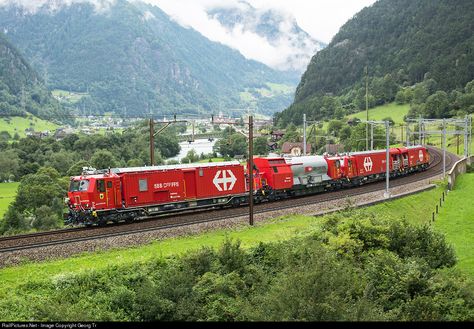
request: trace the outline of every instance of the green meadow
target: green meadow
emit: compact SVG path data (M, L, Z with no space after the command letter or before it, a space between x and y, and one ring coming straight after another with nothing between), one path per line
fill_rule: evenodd
M26 137L25 129L29 128L33 128L34 131L39 132L48 130L53 133L59 126L55 124L48 121L43 120L33 116L29 115L27 118L21 117L0 118L0 131L6 131L13 137L17 132L20 137Z
M0 183L0 219L2 218L8 208L9 204L14 200L19 183L15 182L11 183Z

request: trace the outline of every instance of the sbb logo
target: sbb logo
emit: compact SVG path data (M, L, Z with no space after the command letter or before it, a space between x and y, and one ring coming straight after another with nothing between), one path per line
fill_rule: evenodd
M213 180L213 183L219 191L225 191L232 190L237 180L235 176L231 170L218 170Z
M365 157L364 160L364 168L366 172L368 172L372 170L373 164L371 157Z

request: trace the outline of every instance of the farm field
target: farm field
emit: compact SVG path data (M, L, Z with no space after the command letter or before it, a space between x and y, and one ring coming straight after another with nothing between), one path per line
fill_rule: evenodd
M14 200L19 183L18 182L14 182L12 183L0 183L0 219L2 218L8 208L9 204Z
M66 101L73 104L79 101L82 97L90 95L87 93L83 93L71 92L66 90L54 89L56 90L52 90L52 93L57 99Z
M391 117L396 124L403 123L403 118L408 112L410 107L409 104L405 104L399 105L394 102L392 103L386 104L369 109L369 120L381 120L387 117ZM345 120L352 118L357 118L361 120L366 120L366 111L361 111L356 113L348 115ZM321 129L326 130L330 121L324 121ZM401 135L398 131L400 129L395 129L394 134Z
M0 269L0 296L5 296L9 290L25 283L53 277L64 274L72 274L95 270L100 271L112 266L122 266L134 263L143 263L159 257L165 257L182 254L188 251L200 249L204 246L215 248L220 245L228 238L240 240L242 247L246 248L254 246L261 242L269 242L277 240L283 241L298 236L306 236L319 229L322 217L300 216L292 216L279 218L263 223L257 223L254 227L242 226L238 228L212 231L198 235L161 240L141 247L92 253L87 253L67 259L58 260L39 263L31 263L18 266ZM429 191L367 208L351 210L351 214L362 212L367 214L376 213L399 219L401 207L404 209L404 215L412 221L419 224L429 221L432 208L443 188L439 187Z
M0 131L6 131L13 137L16 132L21 137L26 137L25 129L29 128L33 128L37 132L48 130L53 133L59 126L53 123L32 116L26 118L22 117L0 118Z
M399 105L394 102L392 103L386 104L370 109L369 110L369 120L374 120L378 121L383 119L389 117L393 119L395 123L403 123L404 116L408 113L410 106L409 104L403 104ZM362 111L357 113L349 115L348 118L357 118L361 120L366 120L366 111Z

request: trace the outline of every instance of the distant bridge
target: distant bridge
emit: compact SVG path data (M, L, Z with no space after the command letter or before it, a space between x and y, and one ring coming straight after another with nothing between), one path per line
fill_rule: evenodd
M194 141L198 139L218 139L223 137L223 136L222 132L217 132L213 131L215 132L204 133L194 134L178 135L178 140L179 142L188 141Z

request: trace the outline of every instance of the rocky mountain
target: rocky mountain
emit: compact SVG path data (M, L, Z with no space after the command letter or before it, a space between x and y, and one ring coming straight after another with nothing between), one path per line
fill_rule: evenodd
M283 70L293 70L303 73L307 66L310 60L312 55L326 46L326 44L313 38L306 32L299 27L296 20L291 14L280 11L276 9L258 9L252 6L247 1L238 1L232 6L225 2L225 6L216 6L208 9L207 13L210 18L218 20L221 25L230 33L253 33L263 38L271 45L280 56L274 62L272 67Z
M237 51L218 43L212 42L194 30L180 26L157 7L137 1L115 0L90 1L82 0L75 1L41 0L36 7L6 0L0 8L0 27L43 77L50 89L65 90L79 95L72 106L87 113L113 112L130 115L136 115L186 113L191 114L224 111L247 106L248 102L241 97L241 93L255 90L270 89L269 83L295 86L297 76L277 71L255 61L248 60ZM255 96L262 112L271 112L285 107L291 103L291 93L285 96L256 92Z
M2 32L0 32L0 117L13 116L25 116L28 112L42 118L54 119L60 119L64 114L59 104L52 96L36 73L15 47L10 43Z

